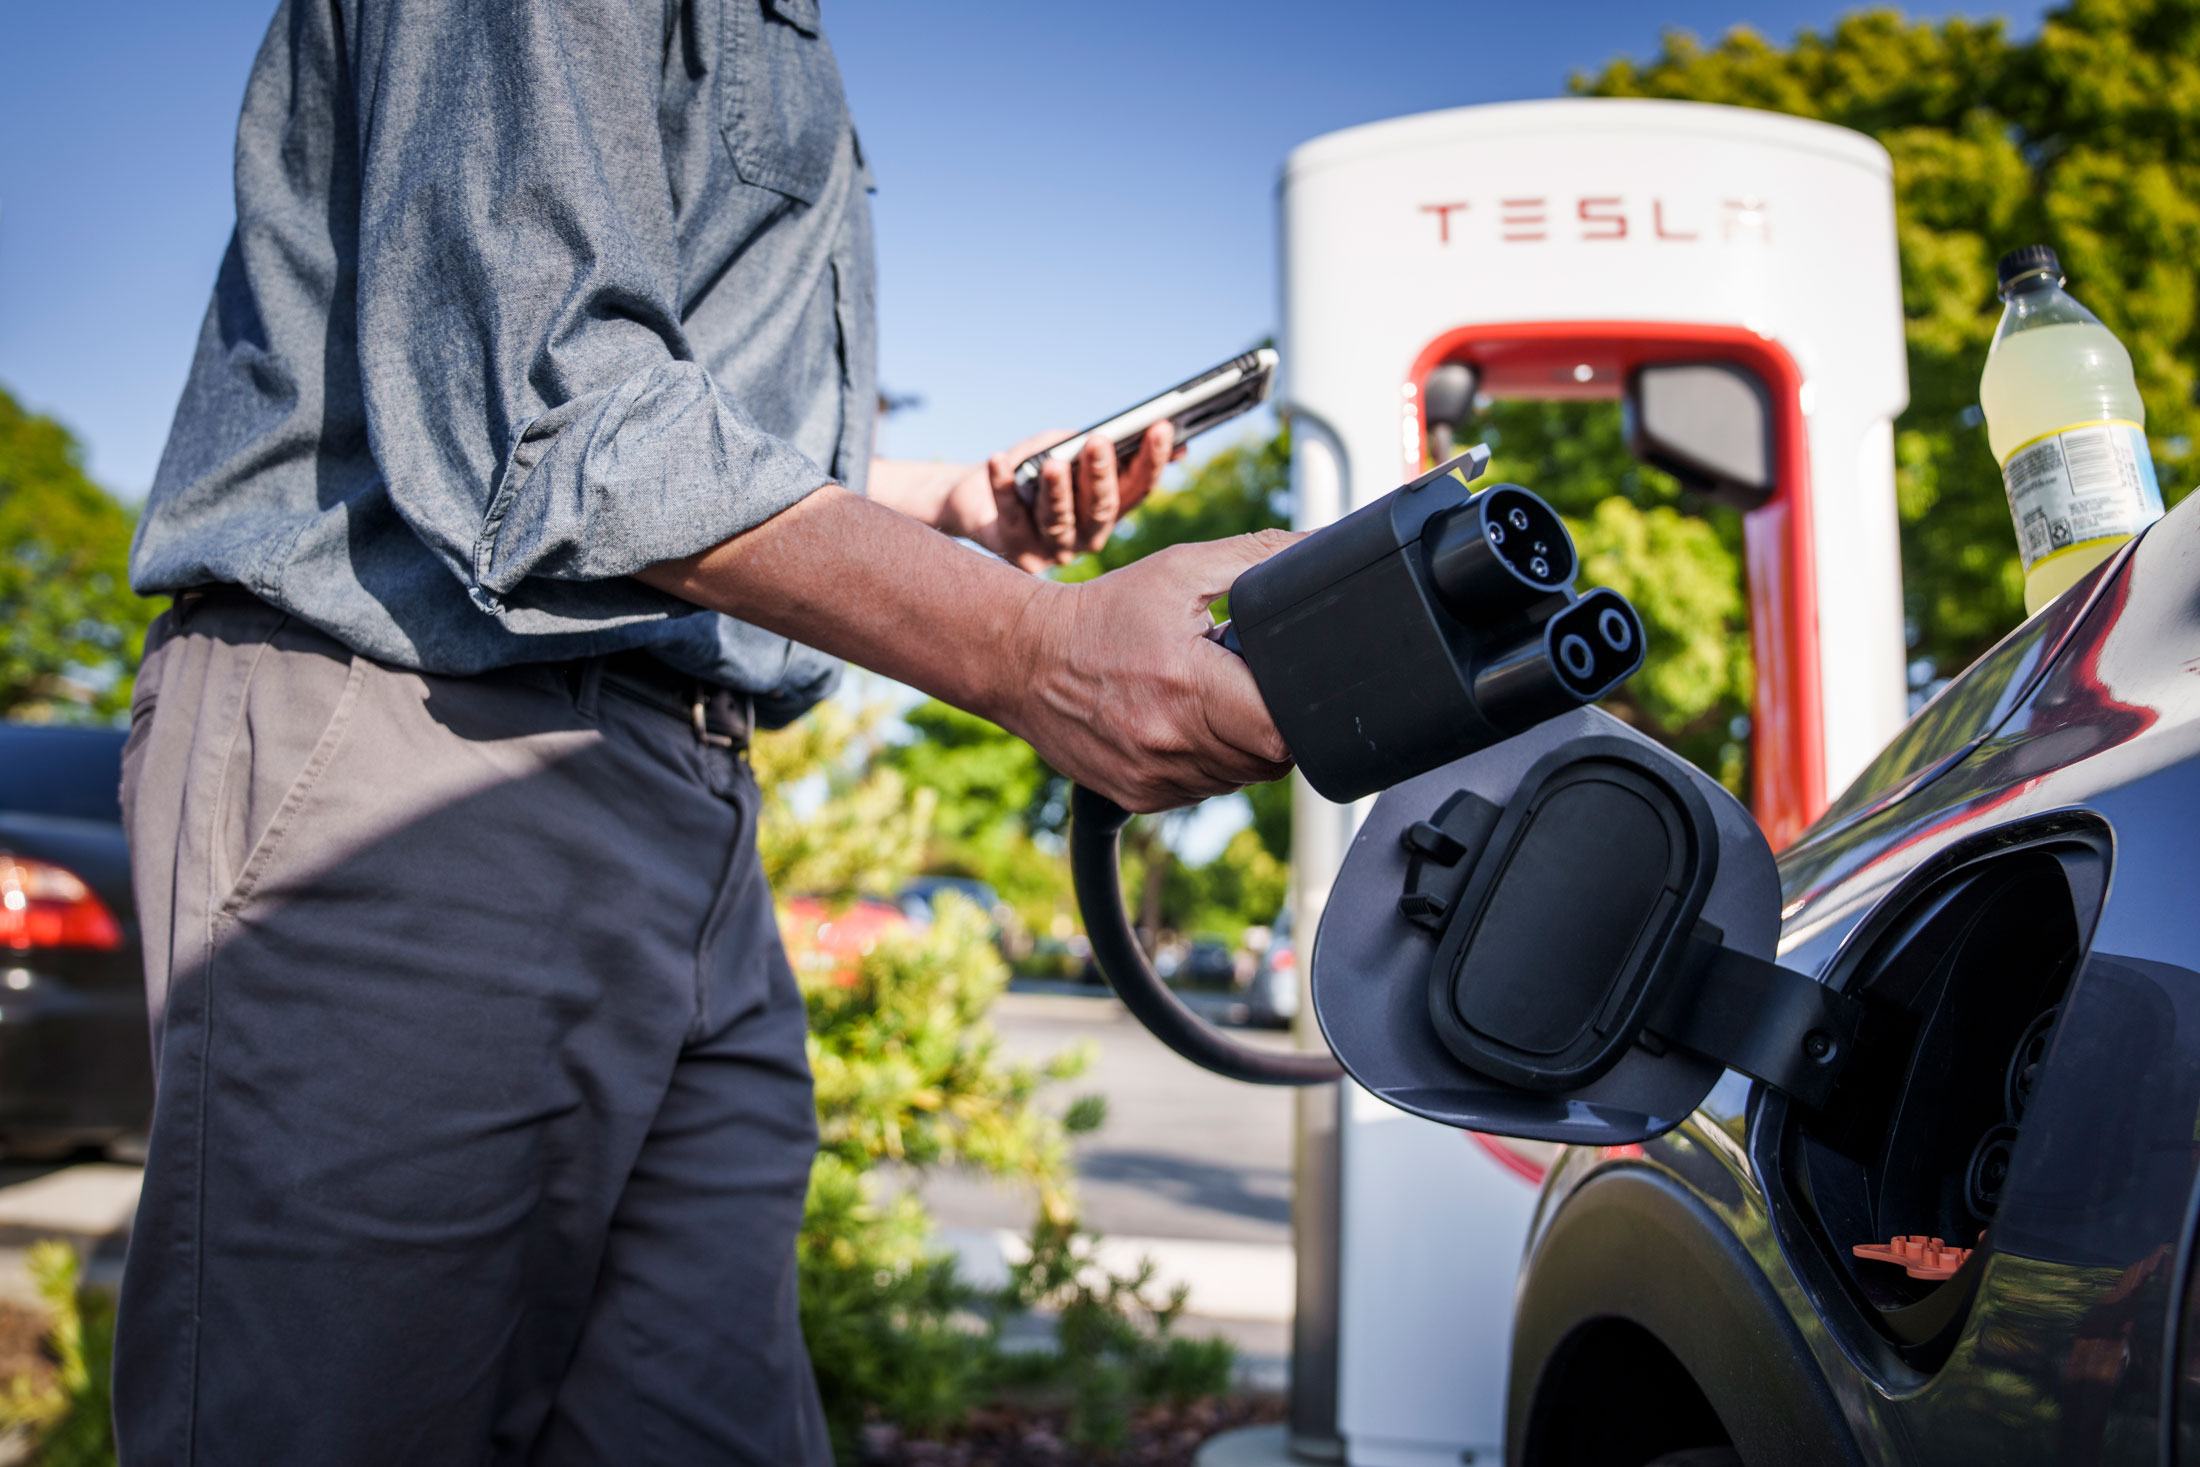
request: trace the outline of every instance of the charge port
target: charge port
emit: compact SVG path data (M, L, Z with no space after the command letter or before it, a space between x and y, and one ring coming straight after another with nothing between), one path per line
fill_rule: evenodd
M1853 1061L1825 1108L1793 1116L1782 1167L1815 1226L1816 1239L1865 1321L1916 1366L1934 1369L1954 1342L1990 1250L1992 1221L2020 1155L2025 1110L2044 1073L2065 991L2080 961L2105 859L2091 844L2055 844L2009 853L1961 869L1903 910L1853 970L1845 986L1861 1003L1864 1016ZM1911 1278L1901 1267L1854 1257L1854 1246L1921 1234L1978 1251L1947 1280Z

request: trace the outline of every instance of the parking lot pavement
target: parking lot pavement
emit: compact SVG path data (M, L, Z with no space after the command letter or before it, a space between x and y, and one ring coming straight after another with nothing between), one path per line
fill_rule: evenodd
M1240 1084L1199 1069L1164 1048L1109 995L1009 993L998 1002L992 1016L1011 1057L1037 1061L1087 1041L1097 1048L1095 1063L1082 1078L1055 1087L1049 1103L1059 1109L1079 1094L1098 1092L1108 1103L1107 1124L1077 1144L1078 1189L1085 1223L1105 1235L1211 1240L1289 1247L1293 1093L1284 1089ZM1027 1229L1033 1213L1030 1196L980 1178L945 1174L928 1180L922 1191L943 1227ZM1283 1034L1239 1029L1232 1033L1253 1043L1288 1047Z
M85 1262L85 1280L95 1284L117 1284L127 1231L135 1211L142 1174L137 1166L93 1162L59 1166L0 1166L0 1299L31 1306L38 1303L27 1266L29 1244L54 1237L73 1244Z
M1108 1102L1108 1122L1076 1145L1078 1192L1083 1223L1104 1238L1102 1261L1122 1272L1149 1258L1163 1287L1181 1282L1190 1288L1188 1333L1228 1336L1239 1348L1241 1377L1258 1388L1282 1389L1293 1300L1293 1259L1290 1236L1292 1091L1231 1082L1193 1066L1166 1049L1104 991L1004 995L991 1016L1011 1057L1036 1061L1089 1041L1098 1052L1083 1078L1057 1086L1048 1103L1059 1108L1081 1093L1100 1093ZM967 1175L941 1174L927 1179L921 1190L967 1275L984 1282L1003 1275L1034 1215L1030 1194ZM1233 1035L1256 1044L1289 1047L1284 1034L1237 1029Z

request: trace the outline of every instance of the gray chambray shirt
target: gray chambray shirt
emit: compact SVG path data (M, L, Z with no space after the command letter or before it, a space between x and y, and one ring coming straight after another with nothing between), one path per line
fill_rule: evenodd
M875 404L874 280L866 172L814 0L284 0L247 82L235 153L237 221L132 553L132 583L145 594L233 582L378 660L453 675L646 645L678 669L760 695L760 714L781 722L831 689L839 664L809 648L652 591L627 577L640 567L701 550L757 525L830 480L862 491Z

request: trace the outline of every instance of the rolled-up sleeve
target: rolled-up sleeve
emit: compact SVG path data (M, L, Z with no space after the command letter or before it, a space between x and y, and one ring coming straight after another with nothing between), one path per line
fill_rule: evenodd
M758 423L695 359L681 326L676 208L657 114L666 34L661 0L401 0L361 9L356 61L361 182L357 289L361 385L374 455L399 515L489 613L526 599L526 582L606 580L707 548L762 523L830 480L824 468Z

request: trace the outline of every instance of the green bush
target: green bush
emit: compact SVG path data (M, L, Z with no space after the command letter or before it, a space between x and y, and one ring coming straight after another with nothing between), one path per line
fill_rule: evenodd
M1070 1394L1069 1440L1075 1445L1107 1450L1122 1444L1135 1407L1162 1401L1178 1404L1227 1391L1234 1362L1233 1346L1221 1339L1188 1339L1172 1333L1188 1297L1181 1284L1161 1301L1152 1297L1153 1269L1149 1259L1130 1275L1116 1275L1096 1260L1092 1246L1098 1240L1068 1224L1041 1219L1033 1231L1030 1256L1014 1267L1003 1304L1010 1310L1043 1309L1056 1313L1059 1353L1006 1358L1002 1363L1001 1377L1068 1386Z
M34 1467L115 1467L116 1450L112 1432L110 1387L115 1303L108 1291L81 1289L78 1256L68 1244L48 1239L30 1248L27 1263L36 1291L52 1318L47 1345L54 1367L49 1376L17 1376L0 1391L0 1426L28 1429L35 1444Z
M1075 1225L1069 1139L1104 1122L1103 1098L1087 1094L1055 1112L1040 1104L1047 1088L1078 1077L1091 1059L1084 1046L1037 1065L1007 1060L986 1014L1009 980L983 912L951 892L940 895L929 928L891 932L857 957L819 952L791 922L784 933L807 1006L821 1140L798 1250L802 1321L838 1455L852 1460L863 1425L880 1421L917 1437L937 1433L1007 1389L1068 1394L1073 1440L1103 1447L1120 1439L1137 1405L1217 1393L1227 1387L1233 1354L1226 1341L1186 1341L1172 1332L1184 1300L1154 1297L1150 1267L1119 1276L1094 1261L1093 1238ZM899 770L885 766L870 732L879 720L829 703L792 729L760 739L755 760L766 795L758 842L777 892L848 896L895 891L923 857L926 807L912 805ZM1027 1255L1000 1291L973 1287L936 1248L930 1219L908 1183L933 1167L963 1165L1031 1189L1038 1212ZM1003 1349L1003 1328L1034 1309L1056 1316L1058 1349L1021 1354ZM895 1165L904 1189L892 1192L877 1171Z

